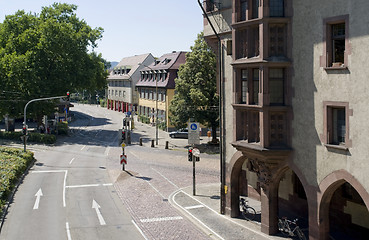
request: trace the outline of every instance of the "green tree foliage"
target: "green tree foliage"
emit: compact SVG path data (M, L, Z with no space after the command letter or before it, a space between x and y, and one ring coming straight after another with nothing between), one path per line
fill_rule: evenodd
M97 45L97 41L102 38L103 28L92 29L85 21L78 18L75 13L77 6L66 4L55 3L51 6L43 7L40 14L25 13L24 11L19 11L13 15L6 16L4 22L0 24L0 116L7 114L14 117L22 116L24 106L30 99L54 96L64 96L67 91L74 92L84 89L93 90L104 88L106 84L107 72L106 67L107 63L100 54L96 54L93 50ZM53 103L40 102L30 104L30 112L38 116L53 111Z
M203 33L200 33L195 43L191 48L191 52L186 54L186 63L180 66L177 79L175 80L176 84L175 88L176 93L171 103L170 108L171 115L170 120L177 128L184 127L190 118L194 118L197 121L212 128L213 134L213 142L216 135L216 129L219 125L219 97L217 93L216 80L216 57L203 38Z

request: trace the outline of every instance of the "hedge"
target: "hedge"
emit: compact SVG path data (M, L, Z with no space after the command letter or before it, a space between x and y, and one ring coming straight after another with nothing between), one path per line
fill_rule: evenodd
M0 147L0 212L2 212L5 204L8 200L9 196L13 190L16 184L29 165L34 161L34 157L33 153L28 151L24 152L20 149L4 147Z
M30 142L34 142L48 144L52 144L56 142L56 136L51 134L44 134L32 132L29 132L27 141ZM6 139L16 141L21 141L22 132L8 132L0 131L0 138L2 139Z

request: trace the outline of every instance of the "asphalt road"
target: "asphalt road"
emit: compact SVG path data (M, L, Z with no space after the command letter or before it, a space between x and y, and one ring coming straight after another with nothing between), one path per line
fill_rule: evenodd
M152 149L150 139L154 139L155 128L136 122L132 137L132 144L124 148L129 160L124 172L118 160L122 150L117 138L118 129L122 127L123 114L95 106L76 104L72 111L77 118L70 124L71 136L60 138L55 146L29 145L28 149L34 151L37 162L30 170L15 195L14 202L11 204L0 235L0 239L133 239L207 239L211 238L170 203L172 194L183 188L192 186L192 163L187 161L187 139L170 139L167 132L159 131L159 144ZM196 184L219 182L219 155L206 155L201 155L201 161L196 163ZM170 141L170 150L164 149L166 140ZM139 146L139 138L144 138L144 146Z
M104 111L104 109L79 106L76 110L77 120L71 124L72 135L61 139L56 146L47 146L33 145L28 148L35 152L36 164L31 169L16 193L14 200L10 207L0 234L0 239L80 239L139 239L143 239L142 235L121 201L109 176L106 164L109 157L109 148L117 146L117 130L120 126L120 118L109 116L115 112Z

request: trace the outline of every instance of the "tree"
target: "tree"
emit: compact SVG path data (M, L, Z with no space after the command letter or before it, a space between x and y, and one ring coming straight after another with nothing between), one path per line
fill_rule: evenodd
M75 13L77 5L55 3L51 6L43 7L40 14L25 13L24 11L19 11L13 15L6 16L5 20L0 25L0 115L8 114L14 117L22 116L24 105L31 99L45 97L66 95L66 92L75 92L83 89L94 90L106 87L107 72L105 68L106 62L100 54L96 54L93 50L97 45L97 41L102 38L103 28L92 29L85 21L78 18ZM30 105L30 112L35 116L40 116L55 111L52 103L41 102Z
M176 93L170 105L170 121L178 128L185 126L189 119L191 118L211 128L213 137L212 142L216 141L216 130L219 125L219 97L217 93L216 80L216 57L203 38L203 33L200 33L195 43L191 48L191 52L186 54L186 63L180 66L178 73L178 77L175 81L175 89Z

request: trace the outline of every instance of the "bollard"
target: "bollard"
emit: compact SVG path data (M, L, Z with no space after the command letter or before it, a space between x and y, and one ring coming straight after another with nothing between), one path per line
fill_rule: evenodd
M154 147L154 140L152 140L151 145L151 147Z
M140 136L139 141L139 145L142 146L142 138Z
M169 141L166 141L165 145L165 149L168 149Z

